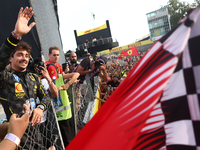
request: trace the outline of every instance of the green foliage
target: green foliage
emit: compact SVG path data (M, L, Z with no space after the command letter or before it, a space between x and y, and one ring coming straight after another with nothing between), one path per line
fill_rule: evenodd
M200 0L194 0L194 4L193 2L192 7L200 7Z
M175 26L179 21L180 20L184 18L186 16L188 9L192 7L189 3L183 1L183 2L178 1L180 0L169 0L168 3L167 8L168 6L168 10L170 17L170 21L171 27ZM196 1L200 1L200 0L194 0ZM193 3L195 5L196 3L197 2Z

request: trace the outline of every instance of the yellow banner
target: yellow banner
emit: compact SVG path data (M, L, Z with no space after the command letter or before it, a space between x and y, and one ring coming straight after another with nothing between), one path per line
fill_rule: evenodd
M77 36L81 36L89 33L95 32L100 30L105 29L107 28L107 24L106 23L104 24L103 25L96 28L90 29L91 30L81 31L77 31Z
M103 55L114 52L125 50L129 49L135 46L138 47L144 45L150 44L153 43L150 39L148 40L147 40L135 43L123 46L114 48L110 50L105 50L97 53L97 55Z

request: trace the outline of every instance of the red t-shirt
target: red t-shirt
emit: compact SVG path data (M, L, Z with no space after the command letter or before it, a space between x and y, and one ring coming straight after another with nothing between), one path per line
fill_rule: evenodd
M55 64L58 72L58 74L62 74L63 73L62 66L58 63ZM46 65L53 62L50 61L50 58L46 63L45 61L45 65Z

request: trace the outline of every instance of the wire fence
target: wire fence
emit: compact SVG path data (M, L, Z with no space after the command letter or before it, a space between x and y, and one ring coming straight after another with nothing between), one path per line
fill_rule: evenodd
M94 114L94 110L95 100L94 96L96 93L98 87L99 77L97 76L95 77L84 81L82 85L80 86L74 84L72 87L73 91L71 98L69 93L68 91L70 101L73 103L73 107L74 125L75 133L77 134L87 123L93 116Z
M56 149L57 150L63 150L64 148L63 142L62 139L59 128L58 122L56 117L54 108L52 102L51 102L47 110L46 114L46 121L40 124L41 125L36 124L35 126L32 126L30 122L21 140L20 147L19 145L18 150L22 149L25 150L46 150L50 147L54 146Z
M18 150L46 150L50 147L54 146L57 150L63 150L64 146L57 119L53 104L52 102L51 102L47 110L46 115L46 121L38 125L32 126L30 122L26 131L21 140L20 147L18 147ZM73 126L76 134L81 130L94 115L95 100L94 96L98 90L99 76L92 78L84 81L82 85L78 86L74 84L71 85L67 91L68 93L70 103L71 101L72 119L70 119L71 126Z

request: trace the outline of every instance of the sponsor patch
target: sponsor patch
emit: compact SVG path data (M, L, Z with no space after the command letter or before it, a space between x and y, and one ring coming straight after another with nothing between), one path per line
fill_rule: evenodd
M21 84L19 83L15 83L15 96L19 99L23 98L25 94L24 90L23 89Z
M19 81L19 77L17 75L13 74L13 77L14 81L20 82Z
M15 83L15 93L17 93L24 92L24 91L21 84L19 83Z

